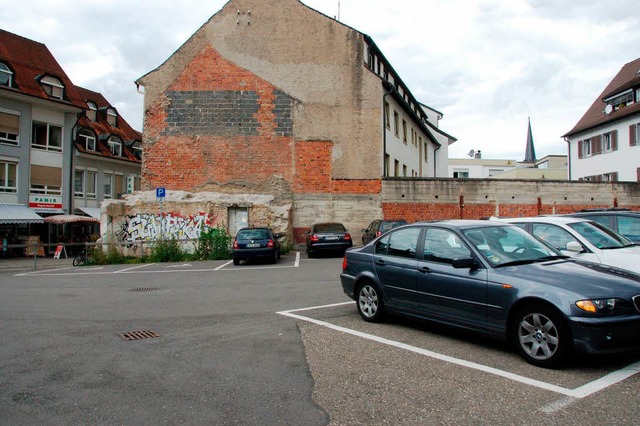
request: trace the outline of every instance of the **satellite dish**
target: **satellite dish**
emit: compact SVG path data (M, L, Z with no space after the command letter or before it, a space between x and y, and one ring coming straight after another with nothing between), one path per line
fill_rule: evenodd
M472 158L474 157L475 153L475 152L472 148L468 153L467 155Z
M607 115L611 113L613 110L613 109L612 105L608 104L607 104L604 109L604 113Z

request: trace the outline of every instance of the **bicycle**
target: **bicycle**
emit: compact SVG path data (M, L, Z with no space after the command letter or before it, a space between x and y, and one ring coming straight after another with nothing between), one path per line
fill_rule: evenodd
M80 266L85 265L89 263L93 263L90 255L86 249L82 249L80 253L75 256L73 260L73 266Z

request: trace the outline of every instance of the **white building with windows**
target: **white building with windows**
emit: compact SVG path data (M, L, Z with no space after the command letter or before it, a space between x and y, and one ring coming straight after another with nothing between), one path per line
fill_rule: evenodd
M602 92L575 126L564 137L568 144L569 180L604 181L640 181L640 57L624 66Z
M102 199L116 198L139 187L141 164L140 133L131 128L100 94L75 87L45 45L5 31L0 30L0 203L11 206L12 219L0 217L0 232L10 232L15 240L26 233L40 236L42 242L49 242L68 229L59 229L47 224L33 225L28 229L15 221L20 208L26 218L31 217L34 212L42 216L76 213L98 215Z

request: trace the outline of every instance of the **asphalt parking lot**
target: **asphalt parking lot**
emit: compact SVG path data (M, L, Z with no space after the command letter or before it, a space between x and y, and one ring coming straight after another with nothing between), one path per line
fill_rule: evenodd
M393 318L381 324L364 323L357 314L354 304L342 292L339 280L341 258L308 259L303 255L289 254L276 265L254 264L235 266L226 261L93 267L56 267L22 271L0 271L0 424L281 424L285 425L364 424L581 424L585 423L636 424L639 416L640 354L578 359L558 371L531 367L504 343L417 321Z

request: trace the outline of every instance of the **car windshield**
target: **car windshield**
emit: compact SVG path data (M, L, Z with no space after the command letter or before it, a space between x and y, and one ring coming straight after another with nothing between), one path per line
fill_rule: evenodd
M380 230L381 232L385 232L396 227L407 224L407 222L403 220L401 221L385 221L381 223Z
M526 263L529 263L567 257L559 253L517 226L487 226L463 230L463 233L467 239L480 253L483 257L495 267Z
M345 229L343 225L338 223L328 223L326 224L319 224L314 226L314 233L340 233L345 232Z
M567 225L574 230L584 238L596 247L600 249L614 249L626 247L634 245L631 241L620 235L597 223L584 221L586 222L571 223Z
M269 231L265 229L246 229L238 231L237 238L239 240L253 240L266 239L270 238Z

